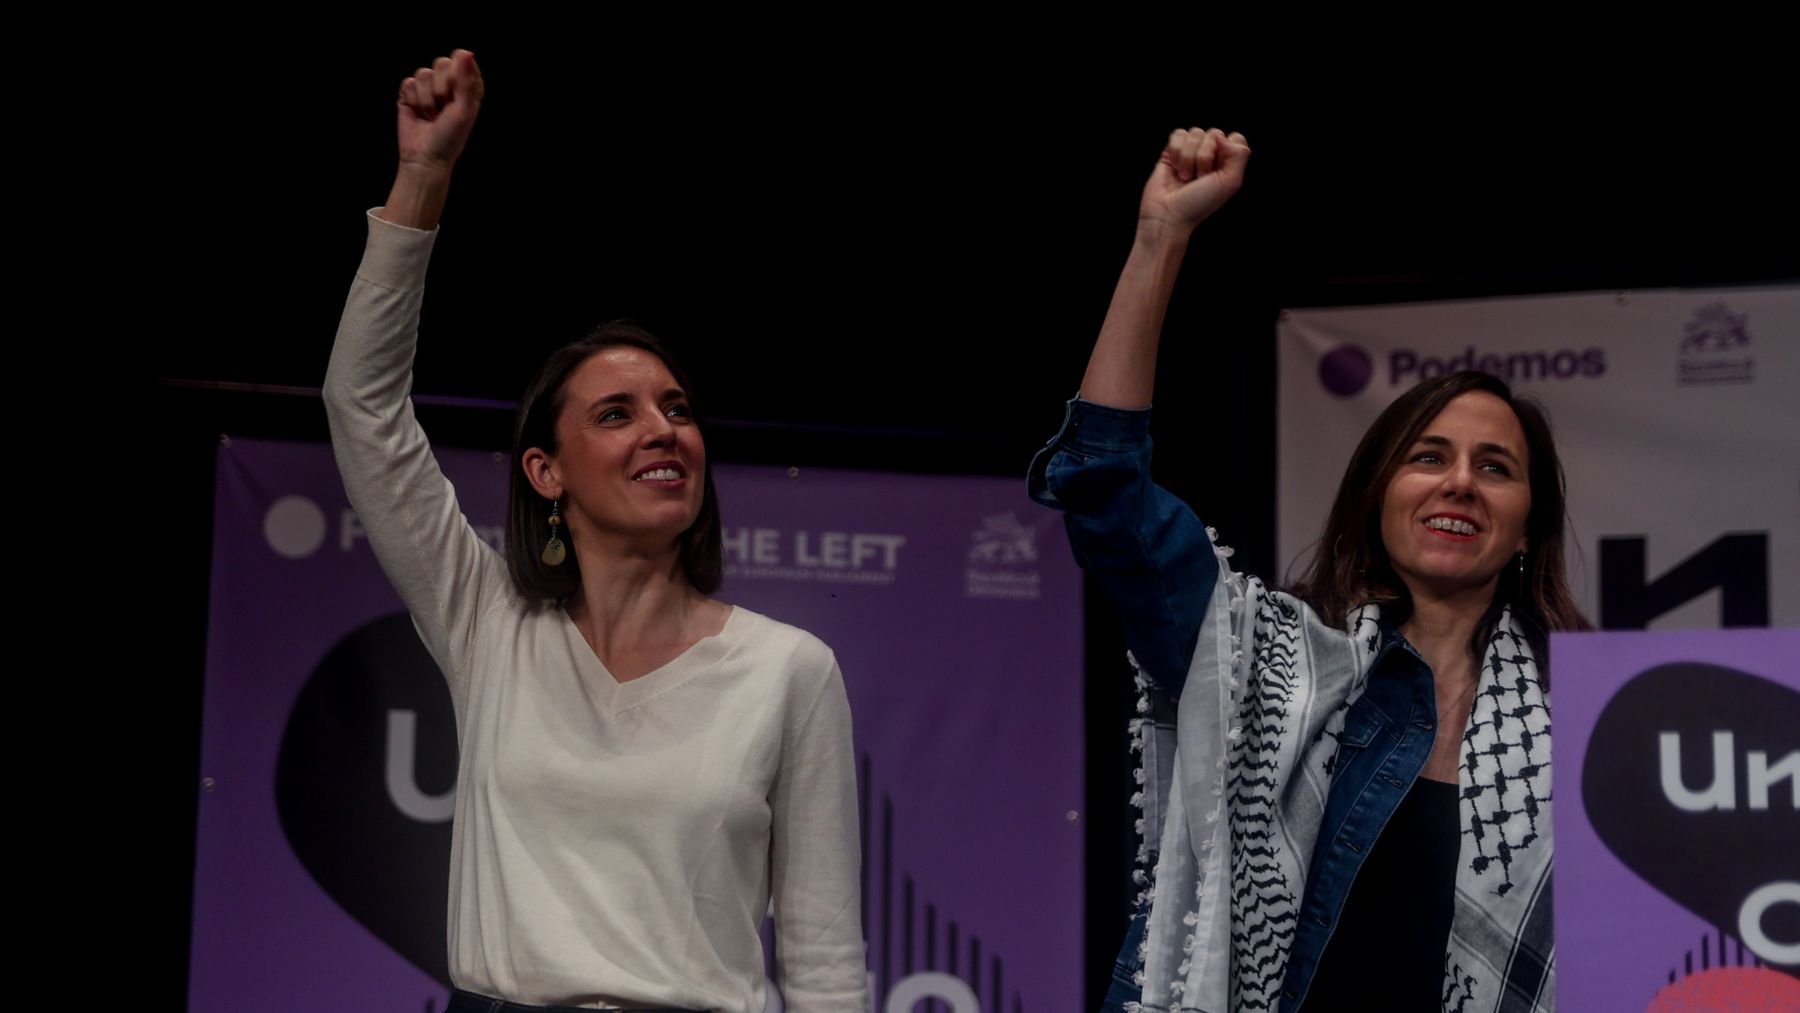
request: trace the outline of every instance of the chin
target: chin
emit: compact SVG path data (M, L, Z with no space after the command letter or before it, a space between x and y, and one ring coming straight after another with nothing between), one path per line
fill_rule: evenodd
M1438 592L1461 592L1495 586L1499 571L1475 572L1464 566L1445 566L1441 567L1425 567L1399 574L1403 583L1410 587L1417 587Z
M647 529L676 541L694 525L698 518L698 514L684 514L680 515L654 519L647 525Z
M1497 586L1493 578L1472 578L1465 576L1446 575L1439 577L1429 577L1423 582L1425 586L1436 589L1445 594L1458 594L1476 592L1487 592L1491 594Z

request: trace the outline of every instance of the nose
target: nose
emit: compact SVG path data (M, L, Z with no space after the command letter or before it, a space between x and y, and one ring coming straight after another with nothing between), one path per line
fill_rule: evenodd
M1472 497L1475 487L1475 480L1473 466L1467 459L1456 462L1444 472L1443 493L1447 498L1465 499Z
M674 423L661 410L646 415L644 445L651 448L673 446L676 431Z

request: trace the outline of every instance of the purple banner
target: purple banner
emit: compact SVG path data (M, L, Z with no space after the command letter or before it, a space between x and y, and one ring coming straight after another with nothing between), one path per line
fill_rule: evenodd
M1081 993L1083 727L1080 583L1056 515L1031 507L1018 480L719 466L727 565L722 598L815 632L838 653L854 713L862 804L866 933L876 1010L910 1010L921 998L958 1013L1068 1009ZM189 1010L441 1009L447 990L445 915L456 742L448 694L365 542L325 445L233 440L219 449ZM446 450L437 454L478 534L499 545L508 465L503 455Z
M1800 631L1743 630L1554 635L1550 646L1554 668L1557 979L1560 1008L1591 1013L1732 1009L1800 1009Z

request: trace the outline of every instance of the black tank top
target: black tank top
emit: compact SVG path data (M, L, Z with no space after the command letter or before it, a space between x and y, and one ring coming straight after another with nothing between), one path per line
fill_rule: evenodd
M1360 868L1302 1007L1304 1013L1380 1010L1392 1013L1437 1013L1441 1010L1445 955L1454 906L1455 873L1459 846L1458 785L1420 778L1415 781Z

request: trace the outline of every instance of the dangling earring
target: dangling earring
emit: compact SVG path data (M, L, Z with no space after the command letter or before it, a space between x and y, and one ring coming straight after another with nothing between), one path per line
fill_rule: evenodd
M550 527L550 537L541 555L541 559L547 566L560 566L566 558L566 547L560 536L562 521L559 510L559 501L553 500L552 511L547 520Z
M1517 575L1517 600L1523 600L1525 595L1526 569L1526 558L1523 552L1516 553Z

